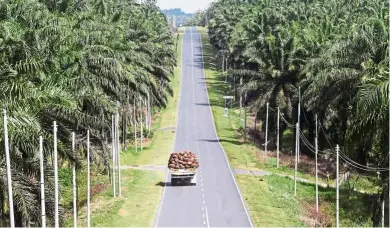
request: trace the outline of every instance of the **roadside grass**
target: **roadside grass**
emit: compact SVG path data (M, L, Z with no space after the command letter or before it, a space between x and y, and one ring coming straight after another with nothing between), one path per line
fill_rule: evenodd
M153 223L156 209L161 196L161 187L156 184L164 178L164 173L160 172L135 170L124 170L121 172L122 176L122 197L112 198L112 189L111 187L93 197L91 201L91 227L119 227L128 226L145 227L149 226ZM86 226L87 222L86 205L79 209L78 226ZM71 220L65 226L72 226L72 220Z
M238 108L233 106L234 111L229 108L229 117L224 117L224 101L222 97L229 88L228 84L224 83L224 79L214 63L213 49L209 42L206 28L197 28L201 34L204 56L205 73L208 91L216 128L220 141L228 157L230 163L235 169L265 170L276 174L294 176L294 169L288 164L281 162L279 168L276 168L276 158L272 156L272 152L264 156L263 151L256 146L248 134L246 143L244 143L242 129L243 121L240 125L240 114ZM312 223L315 216L315 190L312 184L298 182L298 199L293 198L293 181L288 178L275 175L261 177L245 176L236 176L245 199L255 226L301 226ZM370 226L370 209L373 200L370 195L344 189L340 191L340 224L348 226ZM320 188L321 215L319 219L323 224L334 224L335 198L335 188ZM369 192L376 192L373 184L366 178L361 178L356 184L355 188ZM307 164L299 164L297 177L314 181L315 177L305 172ZM283 136L286 142L292 136L287 131ZM326 178L319 178L320 182L324 184L328 182ZM330 177L329 185L334 186L334 181ZM244 114L242 110L242 119Z
M91 177L91 226L110 227L143 227L152 226L162 194L161 193L162 189L159 183L165 179L165 172L138 170L121 170L122 184L122 196L113 198L113 190L107 176L97 176ZM171 83L174 93L173 97L168 98L167 107L159 112L154 116L154 120L152 128L154 138L150 138L141 152L138 141L138 151L136 152L134 146L131 141L127 146L127 151L121 151L121 165L162 165L166 164L169 153L172 151L175 133L170 127L175 127L176 123L177 103L180 89L181 69L181 56L182 36L180 34L177 51L178 64L175 70L175 74L171 79ZM64 192L64 202L69 208L64 220L64 226L73 226L72 202L71 177L64 173L67 182ZM86 204L81 204L78 210L78 226L87 226ZM85 171L81 171L79 182L79 192L82 196L81 200L86 200L86 176Z
M62 187L60 189L61 196L60 200L60 204L66 209L71 210L73 207L73 200L72 177L72 169L65 167L59 169L59 183ZM77 193L78 201L78 207L82 206L86 203L87 199L87 170L85 168L77 170L76 175L77 185L78 189ZM110 185L108 175L102 175L97 172L92 165L91 170L91 192L97 193L107 188L108 185ZM86 164L82 166L86 168Z

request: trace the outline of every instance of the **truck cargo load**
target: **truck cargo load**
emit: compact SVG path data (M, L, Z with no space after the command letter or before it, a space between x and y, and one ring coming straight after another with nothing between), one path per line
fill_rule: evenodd
M169 158L168 165L169 170L170 168L171 176L171 184L172 186L177 185L178 182L191 183L189 184L196 185L196 171L199 166L199 162L195 154L189 151L184 151L182 152L176 153L172 153Z

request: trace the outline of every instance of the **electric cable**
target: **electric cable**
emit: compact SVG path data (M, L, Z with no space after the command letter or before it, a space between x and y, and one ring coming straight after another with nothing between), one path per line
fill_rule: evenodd
M389 170L386 168L375 168L364 166L352 160L340 151L339 152L339 157L346 163L357 169L358 169L370 172L386 172ZM300 133L300 137L303 141L304 144L308 147L309 151L315 154L317 152L311 148L310 143L308 143L302 133ZM332 154L337 156L337 154L334 150L330 150L330 151ZM318 152L324 152L319 150Z
M357 166L359 166L364 170L381 171L388 171L388 168L378 167L374 167L376 168L366 166L356 162L351 159L346 155L340 152L339 155L346 160L350 160L349 161ZM321 124L319 124L320 128L325 136L326 140L331 148L332 148L332 152L334 153L333 148L334 148L332 144L330 142Z

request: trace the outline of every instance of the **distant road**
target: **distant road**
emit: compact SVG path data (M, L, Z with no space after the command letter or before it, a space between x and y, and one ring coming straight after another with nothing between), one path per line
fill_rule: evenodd
M183 39L182 62L182 71L181 90L178 108L178 116L174 151L189 150L197 154L200 161L200 167L197 173L197 186L170 186L170 178L167 177L162 199L155 225L159 227L249 227L253 226L230 168L225 154L220 144L214 128L214 123L209 103L203 66L203 59L201 37L195 28L186 28Z

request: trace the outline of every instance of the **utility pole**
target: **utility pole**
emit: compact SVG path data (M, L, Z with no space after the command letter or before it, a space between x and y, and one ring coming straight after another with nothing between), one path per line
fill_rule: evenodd
M122 141L124 150L126 150L126 145L127 129L127 121L125 117L125 115L123 115L122 118Z
M76 162L73 162L72 173L73 191L73 208L74 224L74 228L78 227L77 226L77 202L76 181ZM76 158L75 145L75 134L76 133L72 132L72 152L74 157Z
M265 143L265 156L267 156L267 152L268 136L268 118L269 108L269 104L267 101L266 108L266 128Z
M301 126L300 122L301 104L301 90L299 85L299 96L298 111L298 122L299 126ZM298 142L297 140L298 150L298 164L300 160L300 138L298 135ZM300 129L298 129L298 133L300 133Z
M150 135L150 133L152 125L151 109L151 101L149 95L148 98L148 119L149 117L148 124L149 124L148 131L148 135Z
M87 132L87 227L89 228L90 226L90 147L90 134L88 129Z
M277 168L279 168L279 140L280 124L280 109L278 105L277 118Z
M245 99L244 104L245 102L244 107L244 143L246 143L246 134L247 136L246 127L246 93L245 95Z
M115 139L115 119L113 114L112 116L112 131L111 129L112 135L111 133L112 139L112 144L111 142L112 148L112 176L113 192L113 196L116 197L116 183L115 172L116 158L116 154L115 150L116 146Z
M225 82L227 82L228 72L228 58L226 55L225 60L225 71L226 73L225 78Z
M140 118L141 129L140 142L140 146L142 152L143 150L143 121L142 123L143 119L143 115L142 104L142 98L140 101L140 116L141 120Z
M41 203L41 224L42 228L45 228L46 226L46 221L45 204L45 196L44 177L44 164L43 159L44 161L43 150L43 138L41 135L39 138L39 143L40 161L40 185Z
M57 125L55 120L53 123L54 142L54 168L55 186L55 227L58 228L59 228L59 212L58 205L59 201L58 199L59 195L58 190L58 171L57 152Z
M316 188L316 219L318 216L319 211L318 192L318 117L316 114L316 129L315 146L315 170Z
M146 130L150 131L149 126L149 109L148 102L149 98L147 95L147 99L145 101L146 112L145 117L145 126ZM148 133L146 137L147 139L148 137Z
M296 196L297 188L297 171L298 155L298 146L299 130L299 123L297 123L296 126L296 141L295 146L296 144L295 153L295 162L294 179L294 196Z
M15 227L14 216L14 211L13 196L12 185L11 168L10 161L8 132L8 125L7 114L5 109L3 109L3 116L4 132L5 150L6 160L7 178L8 192L9 204L10 222L10 226L13 228Z
M339 226L339 151L340 149L338 144L337 143L336 148L337 157L336 160L337 165L336 168L336 227L338 228Z
M117 140L117 160L118 178L118 192L119 198L122 194L121 193L121 178L120 161L120 151L121 149L120 144L120 140L119 135L118 133L116 138ZM116 132L118 132L119 128L119 108L120 104L118 100L117 102L117 107L118 107L116 115Z
M223 49L222 56L222 74L223 76L225 72L224 71L225 58L225 54ZM225 82L227 82L227 78L225 76Z
M383 199L381 207L382 211L381 212L381 218L382 228L386 227L385 226L385 218L384 220L385 214L384 216L385 212L385 194L383 194Z
M242 102L242 92L240 89L239 94L239 104L240 108L239 121L241 127L242 122L241 117L242 119L242 105L243 107ZM242 86L243 82L243 78L244 77L240 76L240 87Z
M134 97L134 139L135 147L135 151L138 152L137 143L137 126L136 111L136 101Z

